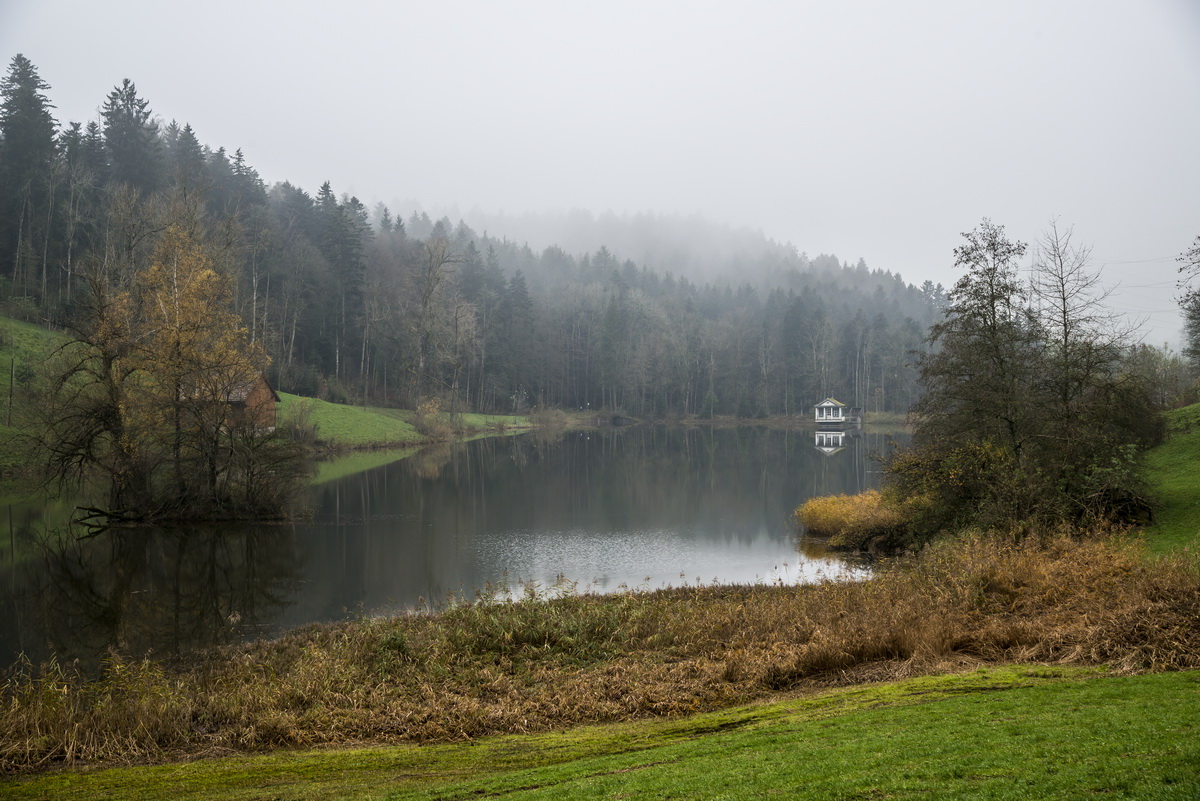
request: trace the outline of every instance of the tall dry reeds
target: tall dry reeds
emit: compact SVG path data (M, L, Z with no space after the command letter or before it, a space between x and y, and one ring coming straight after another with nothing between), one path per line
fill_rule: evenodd
M11 773L57 762L146 760L178 755L347 742L440 741L711 709L783 691L910 676L1004 662L1106 665L1125 672L1200 668L1200 561L1189 555L1147 562L1135 544L1116 536L1090 539L1064 535L1017 537L973 535L931 546L918 556L886 564L871 580L806 586L714 586L601 596L525 597L457 606L440 613L308 627L274 641L229 648L178 674L149 662L111 659L100 679L88 679L56 664L13 668L4 685L0 725L0 764Z
M895 539L905 521L898 505L878 490L869 490L853 495L841 494L811 498L794 511L795 520L809 533L828 538L830 547L856 550L865 549L876 541L890 541Z

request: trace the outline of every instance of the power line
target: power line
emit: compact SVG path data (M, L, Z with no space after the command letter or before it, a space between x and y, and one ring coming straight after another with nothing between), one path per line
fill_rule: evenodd
M1170 261L1176 260L1177 256L1160 257L1132 260L1121 260L1105 259L1098 257L1094 257L1094 260L1107 264L1137 264Z

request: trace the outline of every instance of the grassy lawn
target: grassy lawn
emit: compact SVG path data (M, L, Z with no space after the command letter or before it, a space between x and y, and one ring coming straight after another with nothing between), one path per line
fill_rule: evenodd
M316 425L316 437L319 442L328 446L343 448L392 448L413 446L427 440L414 425L415 413L409 410L344 405L280 392L281 401L280 413L282 421L297 415ZM463 414L452 420L449 415L442 414L446 421L461 436L472 432L513 430L530 427L526 417L499 415Z
M41 327L0 316L0 475L19 471L24 465L25 456L22 449L11 444L24 432L17 424L25 416L21 407L20 387L45 360L48 353L61 336L50 332ZM16 377L17 391L13 401L14 407L11 412L13 425L9 427L10 411L10 390L14 373Z
M331 446L355 448L368 447L391 447L416 444L424 438L409 422L400 417L361 407L332 403L312 398L305 398L287 393L279 393L282 401L279 411L280 420L294 419L297 415L316 426L317 441Z
M1113 678L1088 670L1017 666L859 687L685 718L577 728L552 734L490 737L464 744L277 753L150 767L54 773L0 784L3 796L16 799L155 798L236 799L629 798L978 798L999 799L1112 797L1154 799L1194 799L1200 792L1200 674L1189 672Z
M1154 554L1163 554L1190 546L1194 547L1200 540L1200 403L1167 413L1168 433L1166 442L1150 451L1146 457L1146 472L1154 498L1158 503L1153 524L1147 528L1149 551Z

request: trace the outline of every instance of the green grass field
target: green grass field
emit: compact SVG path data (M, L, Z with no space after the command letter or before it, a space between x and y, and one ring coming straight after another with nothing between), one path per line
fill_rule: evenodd
M299 420L316 426L316 441L323 446L339 449L391 449L412 447L426 442L428 438L418 430L415 424L415 413L409 410L345 405L280 392L280 421ZM471 438L482 433L498 433L518 431L531 427L528 418L518 416L471 414L451 415L443 413L438 416L438 422L457 439Z
M412 424L398 415L375 409L332 403L312 398L307 398L280 392L281 402L279 416L281 421L297 419L304 420L316 427L316 437L318 442L331 447L356 448L374 447L381 448L413 445L425 439Z
M1200 403L1167 413L1168 428L1167 441L1147 453L1145 465L1147 478L1156 506L1153 524L1147 528L1149 550L1153 554L1162 554L1200 543Z
M38 326L0 316L0 476L23 470L26 457L23 450L15 444L23 431L19 424L23 416L21 387L30 380L52 349L63 338ZM16 391L10 394L10 389L14 389L14 376Z
M870 799L881 798L1082 799L1100 797L1179 800L1200 797L1200 674L1189 672L1113 678L1087 670L1016 666L861 687L684 718L579 728L541 735L499 736L462 744L276 753L159 766L54 773L0 784L0 794L13 799L418 799L511 798L515 799L720 798Z

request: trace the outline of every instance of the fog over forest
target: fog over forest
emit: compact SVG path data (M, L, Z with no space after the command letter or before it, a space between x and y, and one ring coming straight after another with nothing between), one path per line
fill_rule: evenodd
M103 4L48 0L0 6L0 56L26 55L50 86L59 122L95 120L104 96L124 78L133 79L161 122L189 123L204 144L243 152L269 185L286 180L314 194L324 181L373 208L380 200L406 219L416 209L542 249L554 243L575 256L605 246L622 257L653 266L660 254L618 241L603 223L609 217L703 219L815 253L949 286L955 279L951 251L963 233L988 216L1023 241L1033 241L1052 218L1076 227L1120 310L1146 319L1146 341L1179 343L1174 260L1194 238L1200 203L1194 189L1200 158L1193 141L1200 119L1200 7L1188 0L1027 3L967 7L943 0L907 5L750 2L733 7L613 2L598 8L547 2L358 5L347 10L313 2L291 3L283 15L271 4L209 3L200 14L142 0ZM592 233L578 233L576 208L602 222ZM693 254L726 249L682 233ZM564 231L545 221L565 217Z
M598 214L582 209L561 213L490 214L476 207L459 214L456 209L443 210L443 217L467 222L471 227L499 238L527 244L537 251L554 245L571 254L591 253L604 247L649 269L687 277L692 280L725 283L762 282L765 276L747 276L738 266L765 256L782 260L799 252L793 243L772 240L760 229L722 224L697 214L688 216L648 212L619 215L610 211Z

